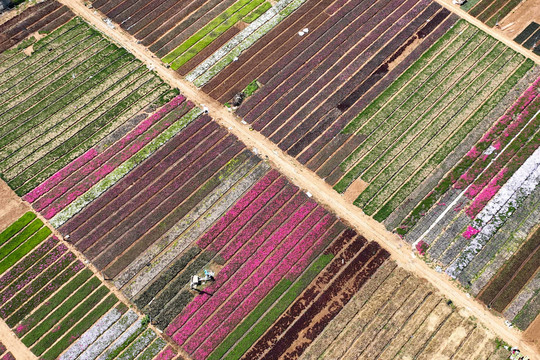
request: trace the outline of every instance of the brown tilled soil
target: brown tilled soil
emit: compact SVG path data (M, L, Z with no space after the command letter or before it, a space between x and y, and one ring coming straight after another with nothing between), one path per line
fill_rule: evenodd
M351 202L351 203L355 201L358 196L369 186L369 183L365 182L359 178L353 182L347 189L343 195L346 200L346 201Z
M4 181L0 181L0 232L6 228L19 218L26 212L32 209L20 199L9 187Z
M540 353L540 317L537 317L530 325L527 329L523 334L523 338L525 341L529 343Z
M503 20L499 22L500 24L499 28L501 33L511 39L515 38L529 23L533 21L539 23L540 23L540 0L526 0L522 2L507 15Z

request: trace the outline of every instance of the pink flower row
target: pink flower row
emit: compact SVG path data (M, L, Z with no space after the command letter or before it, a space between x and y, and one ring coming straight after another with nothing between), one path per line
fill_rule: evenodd
M290 280L294 280L301 274L302 274L309 265L312 259L322 252L326 245L333 240L329 238L331 234L327 233L326 234L315 232L308 235L311 239L309 241L315 244L309 248L303 248L301 252L302 257L297 263L293 265L286 277ZM327 230L330 226L337 219L332 215L327 215L321 224Z
M92 148L67 165L31 191L22 198L31 203L32 203L41 196L49 191L58 184L76 171L82 166L99 154L96 148ZM175 108L185 100L185 96L179 95L163 107L149 118L140 123L136 128L129 133L126 137L137 135L145 131L154 123L170 111Z
M164 350L155 357L154 360L170 360L174 358L177 354L174 349L170 346L167 346Z
M302 221L317 205L312 202L308 202L297 211L286 223L282 225L278 231L273 234L261 234L254 238L235 255L224 267L220 272L215 282L205 290L212 294L219 289L238 269L253 253L261 254L265 251L270 251ZM173 336L202 306L210 296L204 294L196 297L180 314L169 326L165 331L169 336Z
M165 115L182 103L186 99L182 96L180 96L154 114L125 136L97 157L82 167L75 173L64 180L51 191L40 199L34 202L34 208L40 211L44 211L46 218L51 218L77 198L83 194L92 186L127 160L172 124L168 122L156 125L153 129L148 129L157 122ZM138 137L139 141L135 141ZM126 148L130 143L130 147Z
M47 192L82 166L92 159L98 155L97 149L92 148L74 160L42 183L27 194L23 196L24 200L32 203L42 195Z
M285 207L281 208L282 203L282 199L278 199L274 202L268 205L263 214L253 221L239 234L222 249L219 255L225 260L231 259L235 254L256 232L263 238L270 236L280 225L280 221L282 222L293 214L306 200L305 196L298 195L288 202ZM281 194L285 197L289 197L290 193L298 189L294 187L289 187ZM263 228L263 224L271 218L273 216L276 221L269 221Z
M197 241L198 246L204 249L250 204L275 180L279 177L279 173L275 170L270 170L258 183L253 186L251 190L228 211L225 215L220 218L218 222Z
M243 227L249 221L286 185L287 181L284 177L280 177L269 187L252 202L249 206L245 208L229 226L223 230L219 236L212 241L208 248L211 251L218 252L233 239ZM258 230L249 225L250 230Z
M288 252L287 256L282 260L283 255L274 254L273 258L266 262L249 280L220 310L209 322L199 330L195 336L184 347L188 352L193 353L199 344L197 338L205 333L211 334L194 355L194 359L205 359L215 348L234 328L243 318L249 314L268 293L287 273L294 266L301 266L303 272L309 264L306 254L316 250L312 249L320 244L321 237L334 219L331 215L327 215L299 242L293 248L283 249ZM271 275L267 274L272 271Z
M52 264L58 260L67 250L67 248L64 244L60 244L42 259L31 267L22 275L18 277L16 281L12 284L0 294L0 301L4 303L14 296L16 292L17 292L23 288L34 279L38 276L46 269Z
M537 102L539 93L540 77L532 86L527 89L524 93L512 106L490 129L482 138L465 156L471 159L475 160L479 158L482 153L476 147L481 144L491 145L497 150L502 149L518 133L520 129L528 119L529 112L527 110L533 101ZM480 159L463 174L455 184L454 188L459 189L463 188L472 182L491 160L495 156L495 152L490 155L485 155ZM518 113L519 115L516 120L515 118Z
M0 278L0 291L7 287L11 282L17 278L31 266L34 262L39 260L40 258L54 247L59 240L54 236L48 239L39 247L28 255L21 261L18 263Z
M471 239L472 237L480 232L480 230L475 228L471 226L468 226L467 230L461 235L467 239Z
M521 129L530 119L530 114L529 109L532 107L537 107L540 103L540 97L537 97L533 103L528 103L529 107L521 113L517 120L508 125L504 130L498 139L494 140L492 145L498 150L502 149L505 146L519 133ZM486 167L491 161L496 154L495 152L489 155L485 155L476 163L468 169L466 173L461 176L460 180L453 186L457 189L463 188L472 182ZM474 187L468 190L474 192L477 187ZM483 186L476 190L477 194Z
M469 217L474 218L496 194L502 186L505 181L500 182L505 178L505 174L508 172L508 168L504 168L499 172L497 176L493 178L490 182L479 195L475 198L473 202L465 211Z
M275 268L283 258L310 230L321 218L324 214L324 209L319 208L314 212L296 229L292 235L288 236L290 231L282 232L271 241L265 243L255 254L230 281L218 290L213 296L209 302L192 317L174 338L177 343L182 345L221 304L228 299L230 295L238 289L250 286L250 282L242 283L250 277L262 276L261 281L267 275L269 271ZM199 333L210 333L212 330L207 331L203 326ZM236 299L233 295L232 303L238 303L242 299ZM190 348L187 343L184 347L190 353ZM273 255L272 253L277 248ZM192 346L195 344L191 342Z

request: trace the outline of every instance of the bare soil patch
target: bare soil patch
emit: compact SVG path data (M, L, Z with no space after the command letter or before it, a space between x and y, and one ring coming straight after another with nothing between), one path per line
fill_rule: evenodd
M507 15L503 20L499 22L499 26L500 32L511 39L515 38L520 32L524 30L527 25L533 21L539 23L540 23L540 0L526 0L522 2Z
M358 178L352 183L346 191L345 190L344 196L347 201L352 203L369 185L370 184Z
M532 346L539 352L540 352L540 317L537 317L531 324L523 334L523 337L524 341L528 343Z
M25 204L5 182L0 180L0 232L6 228L19 218L26 212L32 210L29 206Z

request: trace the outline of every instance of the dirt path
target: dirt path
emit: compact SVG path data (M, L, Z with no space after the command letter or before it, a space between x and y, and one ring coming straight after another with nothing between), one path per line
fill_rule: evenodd
M7 351L11 352L15 359L19 360L23 360L38 359L17 337L9 328L6 323L2 320L0 320L0 342L6 346Z
M514 50L533 60L538 64L540 64L540 56L536 55L530 50L526 49L512 40L519 32L516 33L508 31L508 28L503 31L501 30L507 25L512 21L508 21L513 13L509 15L502 21L499 29L491 28L476 18L464 11L457 5L452 4L452 0L435 0L445 7L492 36L496 39L502 42ZM519 17L522 24L523 22L523 28L530 22L525 19L532 19L531 17L525 14L531 11L526 7L520 6L514 10L516 12L515 19L516 22ZM527 0L539 4L540 0ZM533 16L537 19L540 15ZM536 5L535 9L539 9L538 5Z
M509 13L504 19L500 21L499 31L506 36L511 39L515 38L520 32L524 30L527 25L532 21L540 23L540 0L525 0Z
M139 59L153 68L166 81L173 86L179 88L182 93L198 105L208 107L211 116L232 133L238 137L251 149L255 148L260 155L270 161L296 185L312 194L314 198L335 213L368 239L377 241L388 250L399 265L432 283L439 291L458 305L466 312L475 317L508 343L518 346L534 359L540 359L540 357L533 347L523 341L521 333L506 326L503 319L490 313L479 303L463 292L445 276L434 271L421 260L413 256L410 247L399 239L396 235L386 230L384 226L364 214L356 207L339 195L325 182L294 159L281 151L276 145L257 132L250 130L248 126L240 123L239 119L226 108L183 79L175 72L167 68L141 44L137 44L136 39L117 26L113 29L106 24L98 12L85 6L81 0L58 0L68 7L77 15L83 18L115 42L127 49ZM524 49L460 10L446 3L442 4L492 35L517 51L525 53ZM540 62L540 57L535 56L535 61Z

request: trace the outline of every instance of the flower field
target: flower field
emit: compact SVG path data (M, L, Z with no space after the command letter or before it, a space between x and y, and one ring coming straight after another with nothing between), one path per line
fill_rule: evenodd
M540 138L538 132L540 121L540 78L528 87L496 122L485 133L409 214L396 229L409 243L426 243L428 257L446 269L447 273L456 279L489 307L505 316L519 327L525 329L540 311L535 294L540 287L536 278L537 266L535 261L537 234L533 232L539 218L540 170Z
M0 139L0 172L3 178L19 195L23 195L92 147L110 143L111 139L119 136L136 116L169 100L177 94L144 65L125 50L114 45L78 18L74 18L33 43L23 41L25 48L21 45L2 53L0 64L0 92L4 95L0 101L0 121L2 128ZM18 20L25 25L24 12ZM43 3L50 7L54 0ZM53 20L47 26L58 23ZM40 8L41 4L30 9ZM56 14L61 8L50 15Z
M493 27L514 9L522 0L470 0L461 6L461 9L465 10L471 15L477 18L489 26Z
M532 50L535 54L540 55L540 24L535 22L531 22L523 31L514 38L514 41L528 49Z
M35 356L41 359L349 359L507 359L510 353L491 330L477 323L470 309L459 309L424 279L398 265L380 244L365 237L285 176L255 148L250 149L233 133L210 115L158 77L157 73L126 50L138 42L155 55L145 62L161 61L196 86L188 90L204 92L228 107L246 124L319 176L361 211L398 233L416 254L456 281L482 303L524 331L540 314L540 66L431 0L185 0L92 0L83 4L94 11L73 7L88 23L54 0L45 0L0 25L0 176L23 201L6 188L0 191L24 210L10 216L5 208L0 233L0 318ZM471 0L463 7L489 25L509 11L515 0ZM532 23L515 41L531 45L539 28ZM213 279L191 287L192 275L202 276L212 270ZM111 37L127 48L123 49L105 37L118 26L129 33ZM241 91L247 97L239 107L233 106L231 100ZM180 87L187 85L172 75L167 81ZM9 358L4 347L0 344L0 360ZM304 172L293 180L306 185ZM20 216L29 204L35 211ZM256 136L252 143L265 147Z
M3 360L16 360L14 356L9 352L5 346L5 345L0 342L0 359Z
M81 156L24 196L36 208L145 314L160 329L194 359L238 359L298 357L311 345L354 296L364 293L364 285L378 273L381 266L391 268L389 254L376 243L359 236L241 144L183 97L179 95L105 150L91 149L92 157ZM90 328L65 354L67 360L78 348L77 343L90 355L100 343ZM204 268L215 272L215 280L194 291L189 288L191 274L202 274ZM492 342L486 340L486 351L494 351ZM148 334L140 329L141 342ZM104 329L98 321L93 328Z
M248 123L304 164L313 158L357 113L412 63L456 21L455 17L435 3L420 1L399 2L395 1L377 1L374 6L362 1L350 1L344 4L340 2L310 1L303 5L289 18L239 56L237 60L204 85L202 89L215 98L225 102L255 79L262 84L261 88L241 105L237 112ZM296 32L301 25L309 30L307 34L301 36ZM194 82L198 86L203 85L198 77Z
M1 300L0 316L28 348L41 359L96 359L133 358L130 353L143 354L145 359L160 358L160 351L172 352L166 348L167 343L152 330L148 328L147 323L118 299L69 249L64 243L51 235L51 231L33 212L28 212L0 233L0 296ZM0 354L6 349L0 345ZM7 353L2 359L11 359Z
M288 300L280 300L276 317L285 310L283 306L293 301L320 271L341 251L340 247L353 239L354 233L332 215L245 148L241 143L180 95L105 150L90 149L94 157L82 156L24 196L38 210L109 279L150 318L152 323L163 330L197 360L207 358L250 312L269 306L286 291ZM325 284L331 284L321 301L336 312L340 303L328 302L339 295L342 305L389 255L376 244L357 237L325 275ZM189 278L204 268L216 270L216 280L199 294L189 289ZM358 273L355 285L343 293L341 287L353 280L338 271L343 267Z

